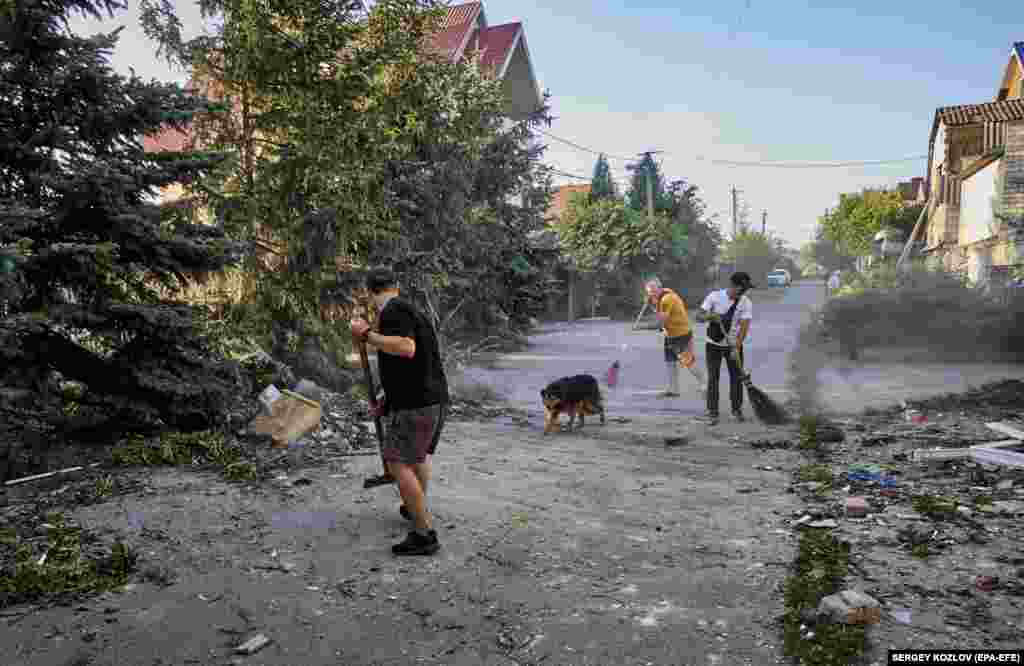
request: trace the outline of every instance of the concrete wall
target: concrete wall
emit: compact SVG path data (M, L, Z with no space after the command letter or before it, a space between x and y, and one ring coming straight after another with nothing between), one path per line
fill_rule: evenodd
M996 184L1002 160L997 160L969 177L962 183L961 204L961 213L958 237L959 245L968 245L992 237L996 232L996 221L993 210L993 204L997 195Z

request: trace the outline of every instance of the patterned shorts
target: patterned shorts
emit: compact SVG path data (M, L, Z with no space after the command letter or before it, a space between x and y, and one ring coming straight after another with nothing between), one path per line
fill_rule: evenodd
M388 462L411 464L425 463L426 455L434 455L446 415L446 407L442 405L434 405L428 407L393 411L390 415L386 431L385 444L382 451L384 460Z

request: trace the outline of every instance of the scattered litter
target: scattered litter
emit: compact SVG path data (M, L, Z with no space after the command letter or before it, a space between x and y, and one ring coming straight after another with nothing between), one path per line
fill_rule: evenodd
M838 527L838 522L833 519L826 519L808 523L808 527L815 528L834 528Z
M270 384L259 394L258 398L263 408L263 414L270 415L272 411L272 405L281 398L281 393L277 387L273 384Z
M259 415L253 419L249 428L251 432L270 435L275 448L282 448L296 441L319 425L322 413L321 404L288 390L281 392L281 396L272 403L269 414Z
M292 391L309 399L317 402L321 402L327 390L308 379L301 379Z
M850 467L847 477L848 481L871 482L877 482L881 487L886 488L895 487L896 483L895 479L885 475L882 469L879 465L871 464L857 464Z
M239 654L249 655L254 654L271 643L272 641L263 634L257 634L242 644L235 648L235 652Z
M881 618L881 609L878 601L866 594L853 590L847 590L840 593L824 597L819 604L817 611L818 616L829 618L834 621L849 624L877 624Z
M1024 453L1019 453L1000 448L979 448L971 448L971 457L975 462L1016 467L1024 467Z
M994 590L998 583L998 578L993 576L978 576L975 580L975 585L977 589L981 591L990 592Z
M912 623L912 610L905 608L894 608L890 611L892 616L898 623L909 625Z
M855 518L862 518L867 516L868 510L868 504L865 497L857 496L855 497L848 497L845 502L846 514L848 517Z

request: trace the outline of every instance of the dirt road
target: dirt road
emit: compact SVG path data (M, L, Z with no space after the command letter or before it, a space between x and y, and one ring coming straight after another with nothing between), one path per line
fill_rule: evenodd
M780 610L777 588L791 559L792 535L774 532L795 509L785 468L795 463L786 452L759 453L730 441L729 435L761 431L757 425L720 426L715 433L698 426L671 426L663 420L588 426L586 432L541 436L539 422L521 426L453 422L443 442L431 495L443 547L439 557L409 561L392 558L388 547L406 531L392 489L361 490L361 478L376 467L375 458L348 459L347 466L309 471L276 482L276 488L251 490L187 472L148 473L151 491L80 509L70 517L102 534L122 533L143 553L143 567L159 563L177 576L174 585L140 583L77 606L40 611L0 627L7 664L301 664L774 664L780 653L773 618ZM275 641L252 656L235 656L231 648L257 632ZM693 435L689 444L666 448L664 436Z

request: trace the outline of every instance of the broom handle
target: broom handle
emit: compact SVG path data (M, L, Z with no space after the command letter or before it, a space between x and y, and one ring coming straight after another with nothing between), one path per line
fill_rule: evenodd
M356 339L355 341L357 346L368 392L370 406L375 412L377 407L376 392L367 354L366 343L364 339ZM383 457L383 451L384 441L382 428L381 417L375 414L374 419L375 429L380 449L382 466L384 474L388 474L388 469Z
M642 308L639 315L635 321L633 326L633 330L636 330L637 326L638 326L640 321L646 312L649 305L649 301L645 300Z

